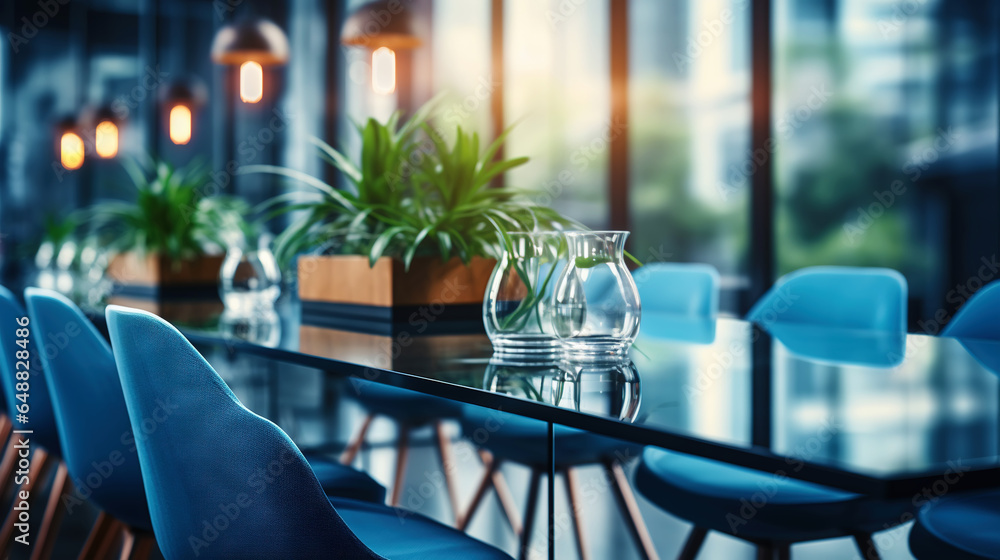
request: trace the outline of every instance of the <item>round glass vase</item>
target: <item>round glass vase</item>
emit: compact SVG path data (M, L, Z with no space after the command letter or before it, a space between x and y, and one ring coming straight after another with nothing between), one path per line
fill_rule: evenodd
M555 285L552 300L552 319L555 332L560 340L564 353L571 358L578 358L623 355L634 341L638 333L641 311L638 291L631 274L624 263L624 246L628 231L580 231L565 233L568 249L567 264Z
M510 244L503 253L494 270L488 283L483 306L483 317L486 332L497 354L530 355L557 354L559 349L558 341L553 330L551 318L551 294L555 281L566 262L560 258L562 243L560 235L555 232L515 232L509 234Z

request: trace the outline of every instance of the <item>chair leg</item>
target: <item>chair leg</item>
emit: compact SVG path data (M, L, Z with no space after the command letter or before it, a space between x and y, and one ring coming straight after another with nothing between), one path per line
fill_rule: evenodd
M791 557L790 546L789 544L781 544L775 546L775 556L776 560L790 560Z
M124 540L126 528L124 524L112 518L108 531L104 535L97 548L93 557L97 560L104 560L108 557L113 545L118 541L121 536Z
M28 492L28 499L29 503L34 501L34 496L30 494L47 468L49 463L49 456L43 449L36 449L32 454L28 472L28 480L17 489L15 495L15 504L19 501L18 496L21 492ZM12 509L8 514L6 518L3 526L0 530L0 557L7 557L9 551L9 547L13 539L17 517L17 512Z
M703 545L708 533L707 529L701 528L696 526L692 528L678 557L678 560L695 560Z
M643 519L636 499L623 468L620 463L614 460L607 460L605 465L613 479L612 487L619 506L626 519L629 528L639 550L641 557L656 560L658 556L651 538Z
M502 508L514 534L521 535L522 528L515 500L511 491L502 472L497 467L491 475L492 484Z
M133 560L148 560L156 543L154 535L149 533L142 533L137 535L133 554Z
M574 529L574 534L578 553L580 560L587 560L588 556L583 533L582 504L578 501L576 475L573 469L569 467L564 474L564 481L569 502Z
M880 555L875 545L871 533L861 533L852 535L857 545L862 556L866 560L880 560Z
M394 479L390 500L390 505L395 507L399 505L399 501L402 495L405 481L405 473L409 447L409 434L410 430L409 426L404 425L400 425L397 446L397 454Z
M119 560L129 560L130 557L135 545L136 537L135 533L129 527L123 527L123 542L119 557Z
M463 515L459 516L456 520L456 528L460 531L465 531L474 514L478 508L492 483L492 474L499 467L499 462L495 461L489 454L481 451L480 456L484 464L485 470L480 482L477 486L470 504Z
M531 542L532 531L534 524L537 511L537 505L541 483L541 471L533 469L529 485L529 490L527 502L525 508L524 525L520 537L519 551L518 560L526 560L529 555L529 549Z
M31 560L40 560L49 558L55 540L64 510L62 498L69 489L68 480L68 472L65 463L60 462L57 468L56 474L49 492L49 499L44 511L44 517L37 535L36 544L31 556Z
M7 443L2 459L0 459L0 492L0 496L6 496L10 483L13 479L13 475L18 459L18 449L14 448L13 440Z
M453 477L453 473L454 465L452 459L451 446L451 442L446 432L445 432L443 423L439 421L434 423L434 429L436 437L436 443L442 467L445 484L450 506L457 524L459 513L459 507L457 501L457 494Z
M102 511L98 516L79 555L78 560L89 560L96 557L95 553L97 548L105 539L108 532L112 527L113 519L108 515Z
M368 414L363 422L359 431L342 454L339 461L343 464L352 464L364 442L368 431L374 418L374 414Z

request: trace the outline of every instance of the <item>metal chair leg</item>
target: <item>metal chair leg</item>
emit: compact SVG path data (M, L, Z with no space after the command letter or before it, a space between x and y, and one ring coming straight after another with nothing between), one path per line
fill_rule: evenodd
M31 560L40 560L49 558L55 540L64 510L62 499L69 489L67 468L65 463L60 462L57 468L56 474L49 492L49 498L44 511L44 517L38 532L35 546L31 556Z
M708 530L700 527L693 527L678 557L678 560L695 560L708 534Z
M123 529L123 542L119 557L119 560L129 560L130 557L135 544L136 537L134 533L131 529L127 527Z
M649 559L658 559L658 555L643 519L636 499L623 468L620 463L614 460L607 460L605 465L613 480L612 486L615 496L642 557Z
M525 509L524 526L520 538L519 551L518 560L526 560L529 555L529 551L537 507L541 482L541 478L542 472L538 470L532 470L531 478L529 484L529 491Z
M588 556L583 532L582 505L579 501L577 491L577 483L575 471L571 468L566 470L563 476L566 488L574 529L574 534L578 553L580 560L587 560Z
M394 507L399 505L399 501L401 497L405 481L405 473L408 456L409 446L409 434L410 430L409 426L400 425L397 446L397 453L394 480L389 504Z
M374 414L368 414L365 419L359 431L342 454L339 461L343 464L352 464L355 458L362 446L365 440L368 431L374 418Z

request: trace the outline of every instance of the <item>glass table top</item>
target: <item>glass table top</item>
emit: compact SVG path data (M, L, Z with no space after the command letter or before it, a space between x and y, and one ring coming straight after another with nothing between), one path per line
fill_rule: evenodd
M392 336L301 325L294 305L287 305L261 326L223 320L217 329L181 329L197 344L224 344L233 351L247 351L275 360L299 363L331 372L518 414L639 443L656 445L764 470L785 469L797 477L860 492L906 496L948 471L961 471L971 487L1000 485L1000 342L818 328L802 325L756 325L737 319L699 320L644 313L639 337L627 361L581 362L570 356L537 358L495 356L485 334L459 332L426 336L398 333Z

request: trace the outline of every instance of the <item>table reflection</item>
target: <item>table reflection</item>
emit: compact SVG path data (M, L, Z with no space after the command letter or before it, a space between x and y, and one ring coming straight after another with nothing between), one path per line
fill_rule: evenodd
M243 340L261 346L273 348L278 346L281 340L282 329L279 315L273 311L259 311L251 314L237 313L228 309L220 316L218 329L220 334L226 338Z
M579 361L568 359L523 356L515 358L498 354L490 359L484 377L483 388L489 391L630 422L634 421L638 414L641 397L639 374L632 360L596 360Z

